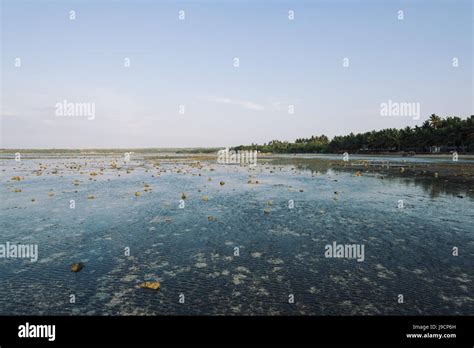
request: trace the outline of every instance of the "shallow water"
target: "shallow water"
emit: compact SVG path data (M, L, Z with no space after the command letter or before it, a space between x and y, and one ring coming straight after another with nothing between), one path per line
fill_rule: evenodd
M0 314L129 315L223 314L268 315L355 315L386 314L441 315L474 313L473 279L474 271L473 199L467 196L467 187L457 186L430 192L431 183L398 178L383 181L375 175L356 177L351 173L334 171L326 168L308 170L296 160L295 165L266 163L251 168L203 162L201 168L183 163L161 162L159 167L153 167L152 162L136 159L117 170L109 168L114 157L82 157L62 159L35 158L20 161L1 160L0 243L38 244L39 258L37 262L24 259L0 259ZM334 243L357 243L365 246L365 260L325 258L325 246ZM138 288L143 281L161 281L159 292ZM72 262L84 262L85 268L76 274L69 271ZM40 176L35 175L40 163L48 167ZM182 192L187 194L183 210L179 206ZM453 245L459 248L459 256L452 256ZM17 175L25 178L21 182L10 180ZM103 166L103 175L90 176L91 171L99 173ZM152 191L144 192L144 183L148 183ZM70 199L75 200L76 209L70 209ZM74 304L69 303L71 293L77 298ZM294 295L295 303L288 303L289 294ZM180 293L185 295L185 304L179 302ZM259 184L248 184L248 179L259 180ZM398 209L398 200L403 200L404 208ZM403 294L404 302L398 303L398 294ZM289 200L294 200L294 209L289 209ZM65 168L79 163L80 169ZM130 256L125 256L125 248L130 248ZM76 179L81 181L77 187L72 184ZM238 246L239 256L233 255ZM47 196L51 188L54 196Z
M402 157L404 156L389 155L391 156L383 155L369 155L349 154L349 160L359 160L373 162L398 163L409 163L407 164L416 163L453 163L453 156L448 154L444 155L421 155ZM331 154L277 154L278 157L286 158L307 159L313 158L318 159L341 160L343 159L343 155ZM459 163L474 163L474 157L461 154L459 153L457 161Z

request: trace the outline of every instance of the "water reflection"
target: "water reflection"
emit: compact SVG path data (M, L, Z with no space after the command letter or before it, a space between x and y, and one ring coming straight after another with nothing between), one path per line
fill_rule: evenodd
M362 172L362 175L371 176L380 180L384 180L396 184L402 184L406 187L419 187L431 197L436 198L442 195L450 195L460 199L467 197L474 199L474 191L470 190L467 184L455 183L445 180L428 177L413 176L409 177L399 175L393 171L389 172L385 171L372 171L369 167L369 172ZM260 162L281 166L291 166L301 171L307 171L314 175L322 175L331 174L332 171L339 172L353 173L357 170L355 168L339 166L335 165L337 161L324 160L312 158L276 158L263 160Z

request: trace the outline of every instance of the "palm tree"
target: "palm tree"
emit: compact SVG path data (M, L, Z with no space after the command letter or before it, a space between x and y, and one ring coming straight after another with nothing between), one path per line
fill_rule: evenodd
M438 127L442 124L442 120L441 117L437 116L436 114L432 114L429 119L430 125L435 129L440 128Z

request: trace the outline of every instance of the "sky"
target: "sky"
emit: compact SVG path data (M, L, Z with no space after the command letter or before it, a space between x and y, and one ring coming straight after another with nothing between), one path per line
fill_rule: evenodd
M473 72L473 0L400 0L228 1L168 1L120 0L45 1L1 0L1 97L0 148L132 148L155 147L220 147L267 142L274 139L293 141L298 138L324 134L329 137L392 127L418 126L432 114L465 117L474 114ZM416 103L420 108L420 115L381 115L381 103ZM75 106L84 102L91 107L89 114L76 108L67 115L58 114L59 105L65 102ZM293 11L295 18L289 19L289 11ZM184 20L178 16L184 11Z

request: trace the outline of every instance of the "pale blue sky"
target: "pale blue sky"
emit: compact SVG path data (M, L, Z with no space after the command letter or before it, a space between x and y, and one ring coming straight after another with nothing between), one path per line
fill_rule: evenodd
M43 1L1 0L2 60L2 98L1 147L14 148L173 147L210 146L229 146L276 139L287 140L319 134L334 135L419 124L432 113L465 117L474 113L472 75L473 13L471 0L396 0L256 1ZM420 102L422 119L416 121L409 117L380 117L380 104L389 100L400 102ZM95 120L84 117L56 117L54 105L62 101L95 103ZM178 20L179 9L187 12L185 21ZM288 10L295 10L295 20L288 21ZM459 58L459 68L452 68L452 57ZM69 10L76 10L76 20L69 20ZM240 58L240 68L233 67L233 57ZM125 57L132 59L130 68L123 67ZM343 57L349 57L349 68L342 67ZM21 58L22 67L14 67L16 56ZM404 10L404 20L397 20L398 10ZM185 105L185 114L178 114L179 104ZM288 114L288 105L294 105L295 114Z

